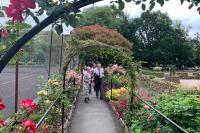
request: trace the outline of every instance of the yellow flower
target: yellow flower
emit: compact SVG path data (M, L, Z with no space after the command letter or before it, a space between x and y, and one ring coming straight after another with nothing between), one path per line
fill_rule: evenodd
M52 102L50 100L46 100L45 102L46 104L50 104Z
M49 78L48 83L51 84L53 80L51 78L50 80Z
M47 91L43 90L39 91L37 93L38 96L45 96L49 93Z
M52 84L58 86L59 86L59 83L56 81L57 82L53 82Z

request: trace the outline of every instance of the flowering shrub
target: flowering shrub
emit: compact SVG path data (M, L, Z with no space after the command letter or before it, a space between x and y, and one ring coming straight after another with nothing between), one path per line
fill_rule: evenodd
M115 65L110 65L110 67L108 69L108 73L111 74L120 74L124 75L126 73L125 69L121 66L117 65L119 64L113 64Z
M81 83L82 78L81 74L80 74L77 72L73 70L68 71L66 73L66 77L68 81L74 81L75 80L76 85L80 85Z
M151 100L150 104L154 106L160 111L175 122L176 123L188 131L188 132L193 133L200 132L200 112L199 114L200 100L199 95L194 95L187 93L184 92L184 90L176 91L175 95L169 94L164 94L160 95L158 99L156 100L160 102L152 102ZM154 132L159 133L166 132L175 133L180 131L172 125L162 120L164 119L150 109L150 107L146 105L137 110L134 110L135 113L131 115L133 122L132 120L132 124L130 128L131 133L138 131L140 131L137 133L148 132Z
M98 25L93 25L89 26L85 26L77 28L71 33L70 40L70 44L75 44L74 38L78 38L80 40L95 40L104 43L112 45L122 45L120 46L125 47L129 49L133 48L132 47L132 44L125 38L115 30L111 29L108 29L102 26Z
M6 13L8 17L12 18L13 21L17 21L16 20L21 22L22 20L23 22L23 15L22 17L23 12L29 9L29 8L33 9L37 7L36 6L35 0L10 0L10 4L6 9Z
M110 99L111 97L111 90L107 91L106 94L106 99L110 101L111 100L117 101L122 97L128 96L127 95L127 90L125 88L122 88L118 89L113 89L112 92L112 99Z
M31 120L23 120L21 125L19 126L18 127L16 130L17 133L19 132L19 133L23 132L24 133L36 133L36 124Z
M112 100L111 97L111 90L110 90L106 92L106 96L107 100L109 100L111 105L114 106L117 112L118 118L122 118L123 116L124 111L127 109L127 101L128 103L127 98L127 90L125 88L122 88L118 89L113 89L112 94Z
M37 104L32 101L33 100L28 99L26 100L21 100L20 103L20 109L24 112L25 111L26 112L28 116L32 113L35 112L36 108L37 110Z
M5 104L3 102L1 98L0 99L0 111L4 109L5 108Z
M121 99L117 101L111 101L112 106L114 106L116 110L118 117L118 118L122 118L125 110L127 109L127 104L129 102L125 99Z

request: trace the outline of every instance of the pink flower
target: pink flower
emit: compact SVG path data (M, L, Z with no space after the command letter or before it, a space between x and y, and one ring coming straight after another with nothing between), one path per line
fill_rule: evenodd
M23 120L22 123L25 127L26 129L25 128L25 133L36 133L36 124L31 120Z
M22 20L23 22L23 19L22 15L23 11L28 9L29 8L35 9L34 8L36 7L35 0L10 0L10 4L9 5L6 9L6 13L8 17L12 18L13 21L16 21L17 20L21 22Z
M29 110L29 114L30 113L34 112L37 108L37 104L32 101L33 100L28 99L26 100L21 100L20 103L21 106L28 109Z
M4 28L3 30L2 28L1 35L2 37L6 38L9 34L6 28Z
M147 105L144 105L144 109L145 108L148 110L152 109Z
M141 89L140 94L141 97L147 99L145 100L149 102L150 100L151 102L151 98L148 94L148 91L146 90L142 90Z
M0 127L6 126L5 125L5 121L4 120L0 120Z
M0 111L4 109L5 107L4 103L3 102L1 98L0 101Z

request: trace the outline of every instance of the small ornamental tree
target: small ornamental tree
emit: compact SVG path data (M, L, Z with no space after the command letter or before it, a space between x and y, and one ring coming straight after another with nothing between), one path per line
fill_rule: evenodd
M101 26L97 24L98 25L85 26L76 28L71 34L70 37L71 37L73 41L73 39L77 38L77 40L94 40L111 45L119 45L126 48L130 49L132 48L132 44L125 38L119 33L115 30L113 29L109 29L105 27Z
M108 45L110 45L120 49L122 51L126 51L125 53L127 54L127 58L123 58L119 53L117 49L117 51L112 49L107 48L103 48L99 49L100 48L87 49L87 51L81 52L80 55L81 59L87 60L88 59L92 60L90 61L100 62L105 66L112 63L117 63L127 66L127 61L128 63L131 59L131 54L132 44L125 38L119 33L115 30L113 29L109 29L103 26L97 25L90 25L92 26L87 26L79 27L75 29L72 32L68 40L68 44L71 46L77 46L84 42L95 41L96 41L96 45L99 42L104 43Z

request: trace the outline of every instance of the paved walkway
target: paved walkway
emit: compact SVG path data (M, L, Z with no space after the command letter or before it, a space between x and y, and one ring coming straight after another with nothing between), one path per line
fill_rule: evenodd
M90 103L84 103L84 97L82 94L79 98L76 110L75 111L72 121L71 126L69 130L69 133L120 133L120 129L116 119L113 115L109 109L108 105L103 101L98 99L95 98L97 97L92 96L91 101L88 102Z

